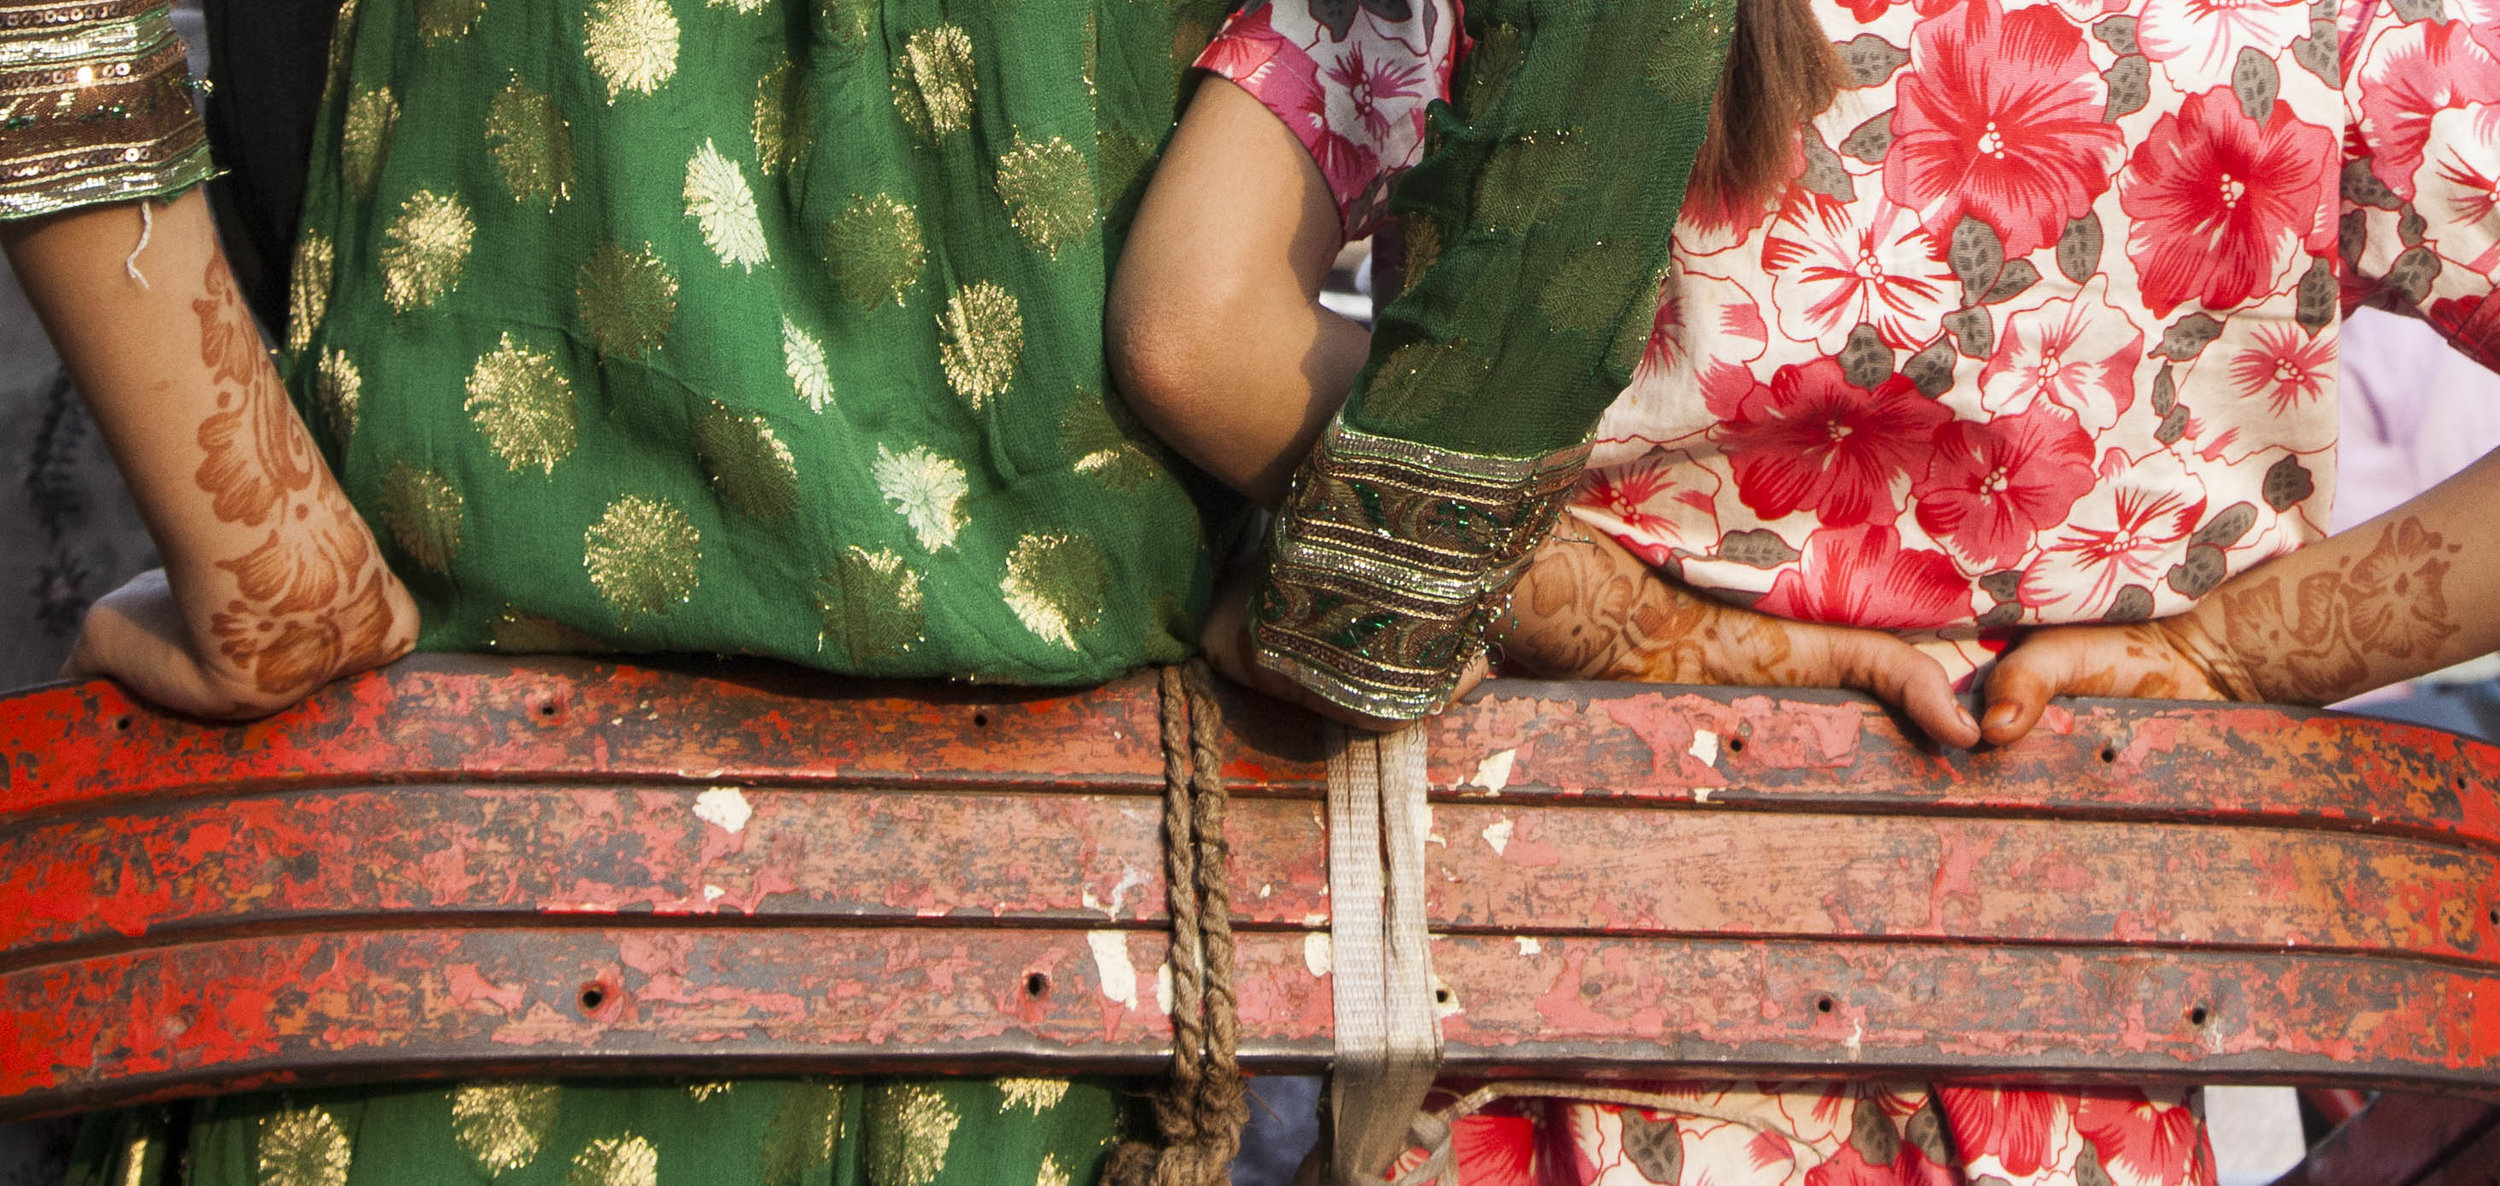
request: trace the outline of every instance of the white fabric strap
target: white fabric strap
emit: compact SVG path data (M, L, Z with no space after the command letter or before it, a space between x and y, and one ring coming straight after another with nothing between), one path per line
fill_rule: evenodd
M1333 1175L1339 1186L1378 1182L1400 1152L1438 1070L1442 1046L1426 927L1423 867L1429 812L1426 796L1424 727L1414 724L1383 736L1355 731L1327 724L1332 972L1336 1056L1331 1101L1334 1132Z

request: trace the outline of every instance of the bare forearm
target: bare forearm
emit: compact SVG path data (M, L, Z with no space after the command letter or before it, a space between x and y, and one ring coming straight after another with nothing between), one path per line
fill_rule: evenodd
M2321 705L2500 649L2500 538L2495 538L2492 507L2500 506L2500 454L2495 454L2398 508L2360 527L2242 573L2186 614L2160 623L2238 699Z
M217 248L203 196L196 192L155 209L147 247L134 261L144 282L124 267L143 233L137 204L92 207L0 228L0 236L38 314L83 393L160 550L191 649L207 681L229 689L236 713L287 701L337 674L381 662L406 649L413 636L415 613L298 420Z

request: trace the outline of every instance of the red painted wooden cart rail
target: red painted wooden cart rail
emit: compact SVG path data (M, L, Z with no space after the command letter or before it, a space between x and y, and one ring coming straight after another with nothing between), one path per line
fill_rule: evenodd
M103 683L38 689L0 701L0 1115L30 1115L281 1084L486 1075L902 1069L1065 1073L1155 1070L1165 1053L1157 694L1148 677L1078 693L825 682L782 670L426 657L335 686L268 722L217 728L158 714ZM1500 682L1431 723L1430 910L1451 1072L2292 1083L2435 1093L2469 1102L2404 1111L2423 1164L2499 1138L2480 1102L2500 1097L2500 750L2422 729L2268 708L2081 701L2018 747L1975 755L1924 748L1875 706L1838 694ZM1255 1071L1315 1071L1331 1051L1322 761L1311 717L1236 694L1226 701L1244 1061Z

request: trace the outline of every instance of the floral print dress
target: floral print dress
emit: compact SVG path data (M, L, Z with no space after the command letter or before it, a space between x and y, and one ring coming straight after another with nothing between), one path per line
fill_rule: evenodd
M2020 625L2141 619L2180 612L2232 574L2325 535L2335 476L2337 343L2342 313L2365 303L2423 317L2479 361L2500 360L2500 3L2334 0L2219 5L2193 0L1815 0L1849 83L1800 137L1797 177L1769 202L1733 210L1698 199L1684 206L1652 336L1634 380L1602 420L1573 512L1687 584L1782 617L1891 629L1919 640L1958 676L1974 676ZM2127 1089L2028 1090L1890 1085L1715 1084L1660 1087L1678 1108L1515 1101L1461 1121L1454 1136L1459 1181L1691 1184L2003 1183L2007 1186L2210 1183L2214 1173L2193 1098ZM1421 153L1428 104L1472 92L1517 60L1521 34L1491 0L1465 14L1472 58L1401 5L1273 3L1241 14L1200 62L1266 102L1312 151L1357 236L1380 222L1382 187Z

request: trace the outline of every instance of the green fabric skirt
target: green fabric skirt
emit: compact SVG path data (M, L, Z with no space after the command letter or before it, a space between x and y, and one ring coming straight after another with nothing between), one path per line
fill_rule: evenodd
M647 1186L690 1184L733 1186L1067 1186L1095 1181L1116 1133L1121 1101L1106 1084L1058 1079L854 1080L759 1080L690 1084L570 1082L252 1095L122 1112L84 1125L66 1186L112 1186L173 1181L205 1186Z
M1122 222L1176 116L1189 61L1223 16L1222 0L360 0L342 14L330 93L316 136L286 339L290 384L352 499L372 522L421 607L426 649L755 653L846 674L1060 685L1092 682L1190 654L1212 581L1208 527L1236 505L1177 465L1124 415L1104 369L1100 316Z

